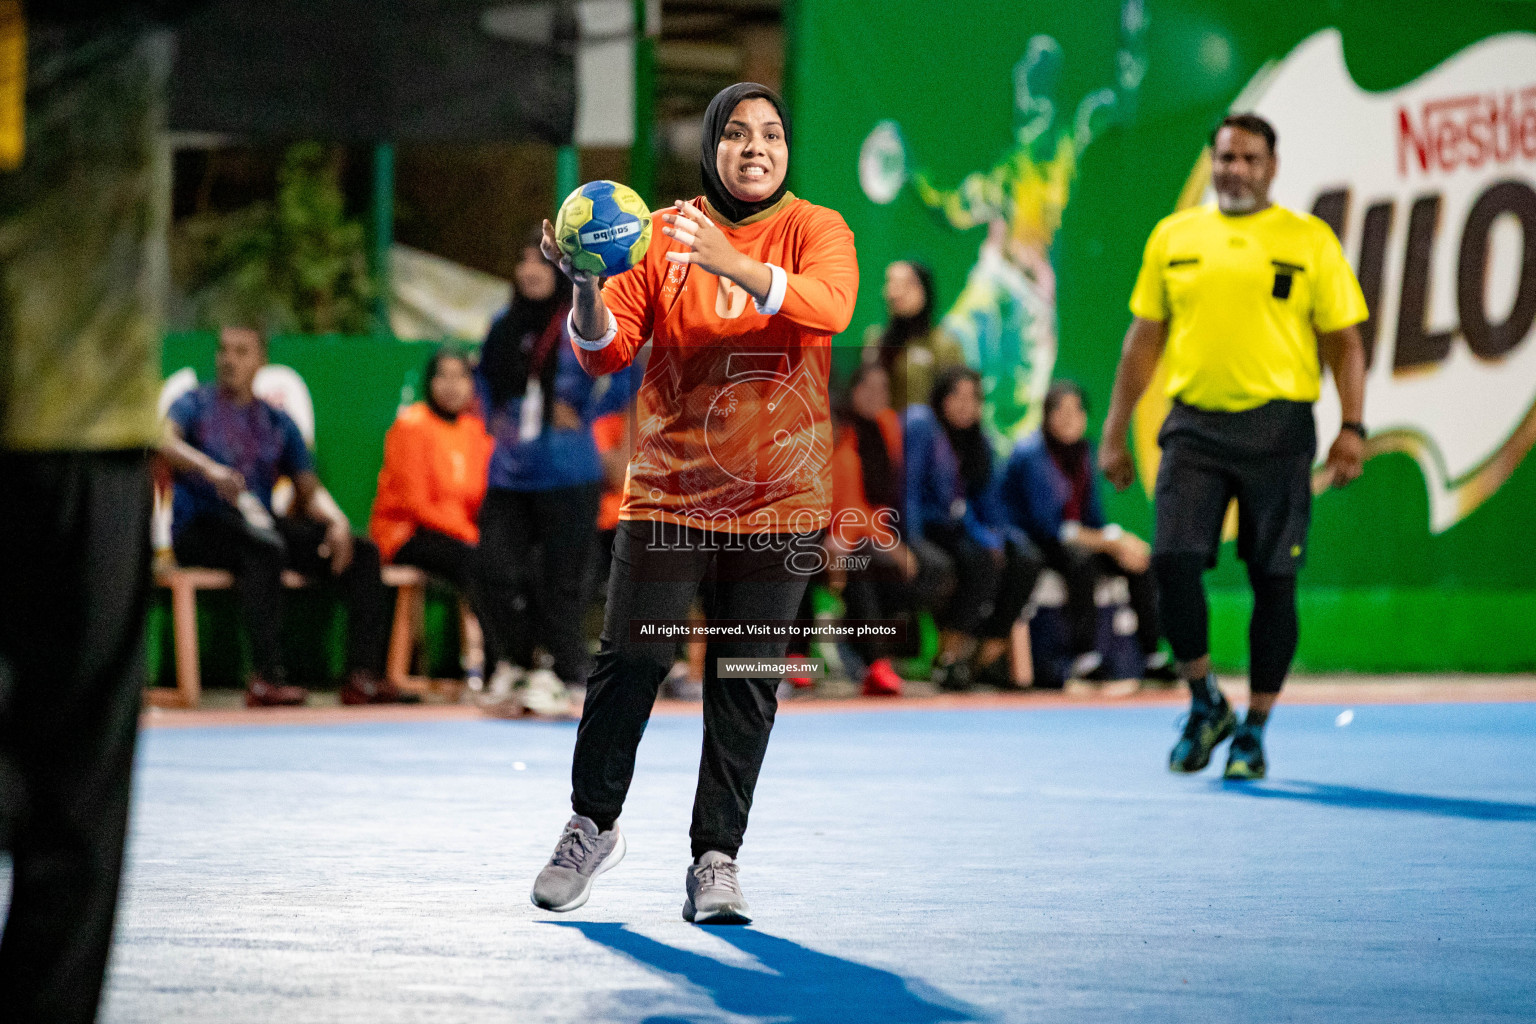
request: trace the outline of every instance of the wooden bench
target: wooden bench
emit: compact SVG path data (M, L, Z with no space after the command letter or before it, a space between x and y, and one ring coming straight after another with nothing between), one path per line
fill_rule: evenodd
M196 708L199 704L201 692L199 641L196 611L197 591L230 589L234 583L233 574L224 570L195 567L175 567L156 572L156 582L171 592L176 684L174 692L158 687L151 688L148 697L151 704L164 707ZM410 662L416 645L428 576L415 567L386 565L380 574L384 584L397 590L397 598L386 663L386 676L402 688L418 692L430 686L430 681L417 679L409 674ZM297 590L307 585L304 576L286 569L282 575L283 586Z

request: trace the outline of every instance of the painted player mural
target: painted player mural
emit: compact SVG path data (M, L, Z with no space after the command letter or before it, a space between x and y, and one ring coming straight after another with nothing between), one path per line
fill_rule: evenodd
M1022 436L1038 426L1041 405L1057 359L1056 281L1050 253L1083 151L1108 127L1131 115L1146 68L1144 41L1147 24L1143 0L1127 0L1121 11L1121 37L1114 85L1091 91L1070 108L1057 95L1065 54L1057 41L1049 35L1034 35L1013 71L1015 128L1012 148L992 167L966 175L955 188L941 188L921 169L909 169L910 158L896 121L883 121L871 131L860 150L860 182L867 197L878 204L891 203L908 184L918 199L957 232L985 226L987 232L960 296L944 316L940 326L958 341L970 365L982 371L986 388L984 422L994 434L1010 439Z

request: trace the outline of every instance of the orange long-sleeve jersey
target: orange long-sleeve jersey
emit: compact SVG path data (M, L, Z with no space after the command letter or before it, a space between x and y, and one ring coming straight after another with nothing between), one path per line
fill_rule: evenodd
M701 198L694 204L713 219L739 252L783 271L782 299L776 311L760 312L752 297L734 283L696 267L666 261L665 253L688 248L663 234L662 210L653 215L652 243L640 266L604 282L603 295L617 334L601 348L587 348L572 338L582 365L594 377L626 367L647 339L655 340L637 400L637 437L620 518L634 520L659 520L736 533L810 532L828 525L831 503L830 340L850 324L857 292L858 272L853 236L839 213L787 195L775 206L736 225L725 220Z
M465 412L451 424L432 412L423 401L406 408L386 433L384 457L368 531L388 562L421 526L472 544L478 543L477 514L487 488L487 472L494 445L479 417Z

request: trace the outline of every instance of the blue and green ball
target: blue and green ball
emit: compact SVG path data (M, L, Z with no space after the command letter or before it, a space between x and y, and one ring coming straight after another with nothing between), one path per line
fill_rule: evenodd
M561 205L555 224L556 241L560 250L569 257L575 269L600 276L613 276L637 266L647 251L651 237L650 212L638 194L623 184L607 180L586 183L571 193Z

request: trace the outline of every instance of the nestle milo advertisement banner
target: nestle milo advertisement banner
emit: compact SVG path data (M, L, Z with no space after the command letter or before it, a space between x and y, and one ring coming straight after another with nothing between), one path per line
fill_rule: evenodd
M1317 670L1530 670L1536 667L1536 339L1536 5L1472 0L1461 4L1308 1L1261 9L1189 0L1095 0L1073 5L987 0L959 6L867 0L800 0L791 17L789 92L796 120L792 189L843 214L857 236L863 285L849 346L884 315L880 284L888 262L915 257L936 271L936 316L986 378L986 421L1001 449L1038 426L1041 400L1052 376L1073 377L1089 391L1094 422L1101 420L1129 315L1126 305L1148 234L1161 216L1210 199L1208 135L1227 111L1258 111L1279 130L1275 202L1320 216L1336 231L1369 299L1366 474L1359 482L1316 499L1309 563L1303 574L1301 667ZM1212 582L1213 655L1229 668L1245 663L1248 602L1240 564L1229 546ZM1156 385L1138 412L1132 436L1142 480L1109 503L1113 517L1150 536L1150 488L1158 457L1154 436L1168 405ZM1330 380L1315 411L1324 452L1341 418Z

